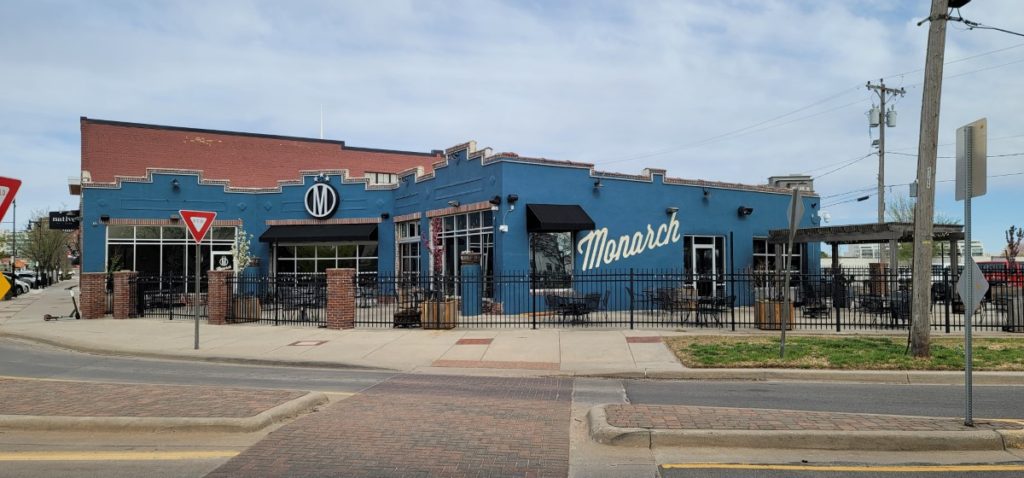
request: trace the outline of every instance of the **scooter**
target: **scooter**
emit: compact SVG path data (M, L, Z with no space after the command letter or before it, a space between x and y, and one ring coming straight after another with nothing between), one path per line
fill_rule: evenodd
M43 318L44 321L57 320L64 318L73 318L77 320L81 318L80 314L75 297L75 293L74 288L78 286L72 286L67 289L70 293L73 306L73 310L69 314L65 316L53 316L49 314L45 314Z

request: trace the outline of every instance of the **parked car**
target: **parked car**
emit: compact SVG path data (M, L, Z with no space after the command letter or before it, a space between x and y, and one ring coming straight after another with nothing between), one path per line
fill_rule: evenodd
M36 273L31 271L22 271L16 273L17 277L23 281L29 284L31 288L38 288L42 285L40 280Z
M1006 261L986 261L977 263L989 284L1005 284L1017 287L1024 287L1024 263L1017 262L1012 264Z
M3 273L11 285L12 292L18 295L24 294L29 292L30 288L29 284L22 280L17 278L7 271Z

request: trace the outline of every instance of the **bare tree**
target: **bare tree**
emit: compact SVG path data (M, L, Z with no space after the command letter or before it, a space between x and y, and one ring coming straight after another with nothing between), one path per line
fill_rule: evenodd
M1016 257L1021 253L1021 244L1024 239L1024 228L1018 228L1012 224L1011 226L1006 232L1006 240L1007 244L1004 252L1007 262L1012 265L1016 263Z
M39 268L49 273L62 270L67 263L68 245L68 236L66 232L49 228L49 218L41 213L37 212L32 215L37 219L30 221L30 228L26 235L26 246L23 253L29 259L37 263Z
M898 194L891 197L887 205L886 211L889 221L914 224L915 208L916 202L907 196L902 194ZM901 261L910 261L913 257L913 244L899 244L898 256ZM960 219L940 213L936 213L933 223L947 225L957 225L961 223ZM933 256L936 257L942 252L938 249L933 249Z

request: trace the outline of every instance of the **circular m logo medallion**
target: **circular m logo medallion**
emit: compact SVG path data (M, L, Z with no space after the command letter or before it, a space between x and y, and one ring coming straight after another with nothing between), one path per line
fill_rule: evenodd
M333 215L339 206L340 201L337 192L329 184L323 183L316 183L309 188L305 195L305 207L307 212L312 216L319 219L327 218Z

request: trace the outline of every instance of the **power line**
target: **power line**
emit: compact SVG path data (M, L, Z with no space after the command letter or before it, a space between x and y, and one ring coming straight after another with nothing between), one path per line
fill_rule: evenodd
M814 179L818 179L836 172L852 165L876 154L873 152L868 154L854 160L850 161L843 165L831 170L814 177Z
M690 143L675 146L664 149L622 158L596 162L597 165L603 165L631 161L661 155L680 150L703 145L723 140L731 137L759 132L822 115L863 102L862 99L813 114L800 117L784 122L761 127L778 120L846 95L854 91L859 90L860 86L853 88L847 89L789 112L751 125Z
M853 199L849 199L820 206L823 208L854 202L863 201L875 195L876 194L870 194ZM876 188L872 187L858 190L853 190L828 196L822 196L821 199L824 199L869 191L872 191ZM1024 171L1010 173L996 174L985 176L990 179L1017 176L1024 176ZM891 189L895 187L908 186L912 183L899 183L897 184L889 184L884 187ZM945 183L956 182L955 178L951 179L936 180L936 183Z

